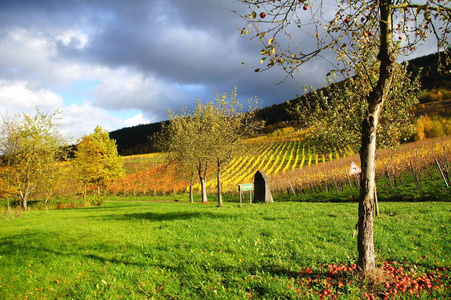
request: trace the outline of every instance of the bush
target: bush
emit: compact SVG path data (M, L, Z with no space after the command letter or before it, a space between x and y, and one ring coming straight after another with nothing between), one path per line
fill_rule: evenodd
M434 94L430 92L425 92L427 93L422 94L419 98L420 103L426 103L433 102L437 101L435 94Z
M289 126L291 127L280 128L271 133L268 134L269 137L281 136L289 134L294 132L295 131L294 127Z
M451 98L451 92L444 88L439 88L441 89L433 89L429 91L423 93L419 98L420 103L425 103L441 101L450 100Z
M427 114L416 121L416 133L414 139L417 141L423 140L425 139L439 137L451 134L451 120L439 116L429 117Z
M266 134L272 133L277 130L285 128L287 125L287 123L283 121L280 121L273 124L270 124L266 126L262 129L262 132Z

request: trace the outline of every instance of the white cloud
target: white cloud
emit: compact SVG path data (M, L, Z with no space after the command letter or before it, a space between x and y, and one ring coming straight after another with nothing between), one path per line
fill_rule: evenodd
M126 119L124 122L127 127L130 127L142 124L147 124L151 122L150 120L143 116L144 115L140 113L131 118Z
M62 118L60 124L60 128L63 133L71 135L75 140L87 134L94 132L95 127L99 125L103 128L109 131L115 130L124 127L124 122L118 118L111 115L105 110L94 106L88 101L86 101L81 104L72 104L64 108L63 107Z
M122 69L121 70L111 71L103 76L102 80L98 85L94 91L94 96L97 104L103 107L111 109L136 108L143 106L157 94L158 87L155 83L155 80L149 77L146 77L141 74Z
M0 103L4 110L7 110L14 113L25 112L29 113L37 108L44 110L54 110L63 106L63 98L59 95L50 90L41 88L36 90L30 89L25 81L13 82L9 82L5 80L0 80Z
M69 29L60 33L57 33L56 36L57 40L61 41L63 45L72 47L79 50L85 47L89 40L89 38L88 34L84 33L80 30Z

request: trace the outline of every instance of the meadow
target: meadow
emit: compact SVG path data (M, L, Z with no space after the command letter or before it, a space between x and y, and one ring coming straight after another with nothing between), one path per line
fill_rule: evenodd
M375 221L375 248L381 276L370 283L360 279L355 271L356 239L353 235L357 217L357 203L329 203L277 202L271 205L259 204L245 204L241 207L230 200L220 209L214 204L186 203L184 198L177 202L164 198L149 198L141 197L118 201L107 201L101 207L54 210L27 211L16 218L3 217L0 221L0 299L275 299L385 299L449 299L451 295L451 240L450 236L451 202L385 202L380 204L380 214Z

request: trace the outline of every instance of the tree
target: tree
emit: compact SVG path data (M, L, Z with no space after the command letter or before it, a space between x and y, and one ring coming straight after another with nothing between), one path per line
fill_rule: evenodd
M194 203L194 185L198 176L197 171L198 162L194 154L194 148L189 137L186 133L189 132L188 115L185 110L180 116L176 116L171 110L169 113L170 122L166 123L162 123L162 132L152 135L152 142L157 145L157 150L164 152L168 151L169 160L176 163L176 173L178 177L188 182L190 203Z
M217 94L214 102L203 104L198 100L194 111L190 113L184 110L178 115L170 111L169 116L170 122L164 129L168 139L166 148L172 155L172 159L179 163L179 168L187 177L190 183L194 183L193 176L193 168L197 173L201 186L202 202L207 202L206 185L206 178L210 164L215 163L217 172L218 206L222 206L221 170L237 151L237 146L242 136L259 127L260 123L255 120L254 104L247 113L242 104L236 98L236 89L231 92L229 96L225 93L221 95ZM190 184L190 199L192 199L192 185Z
M123 176L125 175L122 158L118 154L115 140L110 139L107 131L99 126L97 126L92 134L82 137L81 141L77 146L73 163L78 178L83 182L84 190L84 195L86 195L86 188L88 184L93 184L96 186L97 196L100 196L100 190L107 182Z
M1 172L4 181L10 186L9 192L14 191L20 198L23 209L27 209L27 203L31 195L39 190L46 192L50 191L52 187L52 183L57 179L58 162L65 158L66 153L65 146L67 142L67 138L63 137L58 130L58 125L54 121L60 112L56 111L52 113L43 113L38 110L35 116L25 114L12 116L8 119L5 117L0 125L0 152L3 156L3 167L6 172Z
M292 105L291 109L305 127L310 125L313 129L309 137L310 141L320 153L327 153L332 150L350 146L356 150L360 147L361 135L360 124L364 120L368 105L363 99L370 89L375 80L377 62L373 62L374 70L369 77L359 73L350 78L338 83L333 83L319 90L311 89L309 93L299 98L299 102ZM406 71L408 64L397 64L394 71L395 73L391 89L382 115L380 119L380 126L378 130L378 145L382 148L390 148L397 147L400 142L408 140L413 136L414 130L413 114L411 110L414 105L418 103L418 96L420 92L419 76L412 79Z
M360 46L360 39L368 38L367 48L377 49L378 69L375 82L363 98L368 105L361 126L360 156L362 167L360 186L357 248L358 252L357 265L364 275L372 275L376 269L373 232L375 195L375 166L376 140L381 113L387 101L395 73L396 61L400 54L409 55L431 34L436 38L438 50L449 51L449 38L451 30L451 9L448 1L436 0L421 2L394 0L365 1L361 0L343 0L336 4L334 13L331 4L320 0L316 1L317 7L311 7L302 1L240 0L249 6L251 13L243 17L249 24L240 33L261 39L263 46L261 63L268 61L267 66L255 71L260 71L276 66L281 67L287 72L287 76L292 75L306 62L331 50L336 51L338 63L336 69L349 76L350 71L368 75L371 67L365 64L359 64L361 58L367 55L366 49ZM314 47L307 47L309 37L316 42ZM259 19L255 9L264 12Z
M218 206L222 208L222 190L221 173L224 166L239 152L243 149L243 145L240 143L243 137L251 134L262 127L263 123L256 118L255 113L258 104L256 100L248 99L249 108L246 112L242 103L237 98L236 87L229 96L225 93L221 95L217 94L215 99L214 106L215 111L214 116L214 130L213 130L215 145L213 155L216 161L217 171L217 184Z
M173 159L179 163L183 172L192 180L193 168L195 169L201 185L201 198L203 203L208 202L206 188L206 180L209 167L212 161L212 155L215 146L214 137L214 106L211 102L203 105L198 99L194 111L190 114L185 108L179 116L172 111L169 112L170 123L163 128L167 138L167 150L173 155Z

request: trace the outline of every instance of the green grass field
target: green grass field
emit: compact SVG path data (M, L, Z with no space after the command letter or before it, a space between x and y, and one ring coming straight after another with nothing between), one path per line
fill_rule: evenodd
M364 284L353 273L342 273L338 276L331 276L330 266L352 266L356 259L356 240L353 236L357 215L357 203L309 203L281 202L271 205L226 203L224 208L217 208L215 204L136 202L106 202L102 207L59 210L29 211L17 218L0 218L0 299L265 299L326 298L329 289L340 299L358 299L371 292L378 297L383 298L384 289L373 284ZM424 273L431 274L437 280L417 294L402 293L394 298L415 300L416 295L422 299L449 299L450 295L451 240L450 236L451 202L426 202L404 203L380 203L381 216L375 220L375 240L378 262L381 266L387 261L408 271L412 278L420 277Z

